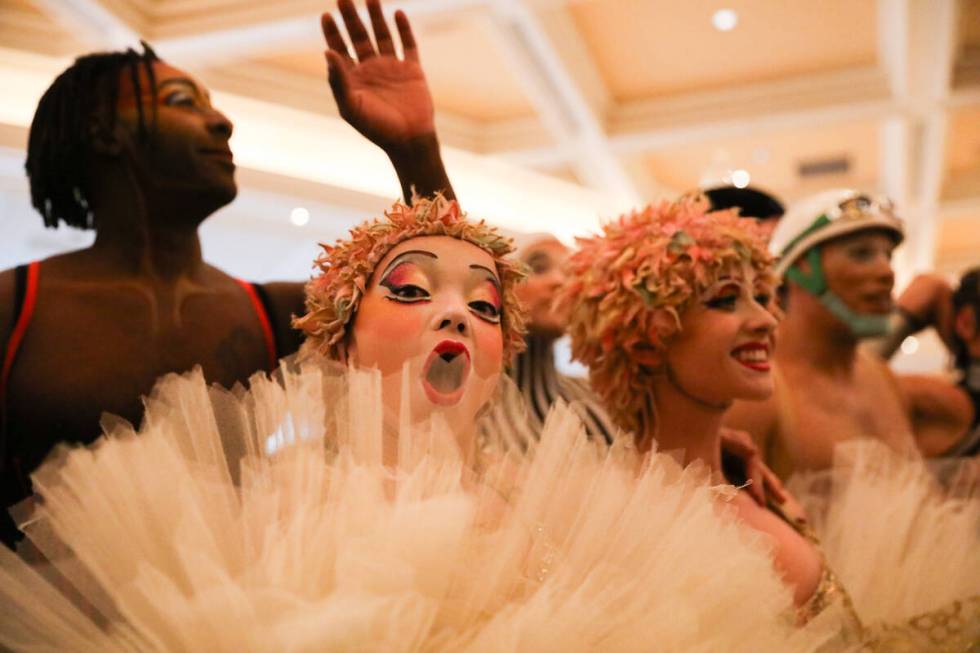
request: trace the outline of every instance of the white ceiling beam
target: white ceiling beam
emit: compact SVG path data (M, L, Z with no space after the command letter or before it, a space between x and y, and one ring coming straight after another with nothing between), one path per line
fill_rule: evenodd
M574 67L563 59L540 15L520 0L495 0L492 5L494 20L499 36L504 42L501 53L510 59L511 66L530 97L552 139L575 152L567 160L583 183L609 196L616 206L624 208L639 205L641 197L621 162L610 147L602 118L596 105L603 103L601 85L596 85L597 75L593 76L587 85L580 83L573 72ZM552 12L565 11L561 6L546 9L551 15L551 29L561 32L565 41L562 52L581 63L590 59L582 56L585 46L567 43L581 37L570 23L561 24L562 17Z
M913 167L918 183L909 185L913 200L910 215L908 246L909 265L913 273L932 269L934 265L940 198L942 191L946 152L947 113L945 109L950 93L958 11L955 0L910 0L909 32L909 94L917 98L923 117L918 128L919 140Z
M878 60L887 80L890 94L894 101L903 104L909 96L909 32L908 26L909 0L877 0L877 13ZM907 115L900 114L885 119L879 125L879 160L878 165L880 190L894 201L904 211L908 205L909 196L910 120Z
M121 49L138 46L141 36L133 27L97 0L35 0L36 5L56 22L78 39L94 49Z
M909 89L909 29L908 20L909 8L908 4L910 0L877 0L877 28L878 60L888 79L892 96L899 99L907 97Z

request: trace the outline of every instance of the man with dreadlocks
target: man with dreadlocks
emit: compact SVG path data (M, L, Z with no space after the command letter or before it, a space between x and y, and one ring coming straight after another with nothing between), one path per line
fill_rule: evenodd
M69 226L97 231L93 246L0 273L0 497L5 508L30 495L29 475L58 441L87 442L98 436L100 415L105 411L138 423L142 414L141 395L148 393L159 376L201 365L206 379L229 387L297 349L301 337L290 326L291 315L304 313L302 283L247 284L203 261L197 228L210 214L235 199L235 167L229 144L233 124L211 104L208 91L188 74L162 62L145 43L142 53L132 51L84 55L58 77L40 101L30 132L27 166L33 203L48 227ZM406 56L399 60L377 1L370 8L379 47L376 53L350 2L341 6L353 38L360 62L340 58L331 64L331 81L343 117L389 154L404 187L425 196L439 189L450 195L435 136L432 105L405 15L395 16ZM5 509L0 511L2 540L10 545L19 535ZM383 86L359 74L364 67L385 80Z

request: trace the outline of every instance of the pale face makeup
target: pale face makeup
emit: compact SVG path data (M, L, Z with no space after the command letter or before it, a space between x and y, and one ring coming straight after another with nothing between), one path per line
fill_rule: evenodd
M891 311L893 305L892 292L894 285L894 274L891 264L892 253L895 247L894 239L884 231L867 230L831 241L823 245L821 250L822 264L828 287L852 310L858 313L885 315Z
M560 337L567 327L568 317L566 313L557 311L553 306L553 300L565 280L562 266L569 253L568 248L555 238L545 238L528 246L521 254L521 259L528 267L528 278L517 287L518 298L527 311L528 327L532 333L549 337Z
M771 363L777 319L774 314L774 288L748 265L723 275L681 313L681 331L667 347L666 359L678 384L687 392L707 402L723 405L736 399L757 400L768 398L773 390Z
M399 415L404 370L413 421L425 419L435 412L439 412L457 434L471 432L477 413L490 400L502 369L503 340L501 327L502 293L494 262L490 255L471 243L445 236L427 236L407 240L394 247L377 266L359 306L348 345L348 355L354 366L380 369L386 413Z

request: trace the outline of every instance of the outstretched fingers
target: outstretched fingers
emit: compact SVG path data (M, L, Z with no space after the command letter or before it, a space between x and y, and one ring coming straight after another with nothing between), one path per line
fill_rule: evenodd
M395 20L399 33L403 48L404 56L405 60L418 61L419 57L416 43L409 21L406 15L401 9L395 12Z
M338 5L351 41L358 59L362 62L376 55L373 44L372 44L367 31L359 16L352 0L339 0Z
M367 6L371 21L373 30L379 53L381 55L395 56L395 48L393 40L381 8L380 0L369 0Z
M333 17L330 13L324 13L321 17L321 26L323 34L329 50L346 59L350 60L350 52Z

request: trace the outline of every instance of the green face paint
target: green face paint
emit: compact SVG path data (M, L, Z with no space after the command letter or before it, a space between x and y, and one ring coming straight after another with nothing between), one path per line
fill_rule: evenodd
M859 313L851 309L834 293L828 289L818 297L819 302L836 317L846 324L854 336L860 339L884 336L888 332L890 315Z
M847 306L845 302L828 287L821 263L819 246L814 246L804 255L809 264L810 272L806 273L795 264L786 271L786 277L817 298L822 305L847 326L855 337L860 339L883 336L889 331L889 315L859 313Z

